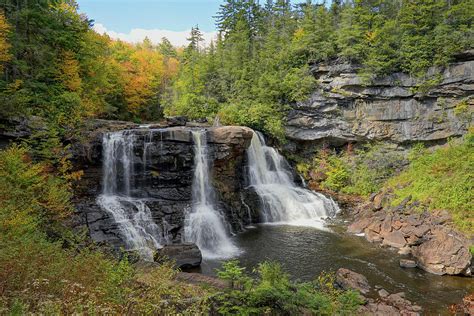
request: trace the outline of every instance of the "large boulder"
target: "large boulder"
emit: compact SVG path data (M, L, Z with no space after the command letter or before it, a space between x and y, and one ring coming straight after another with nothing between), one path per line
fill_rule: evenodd
M167 260L171 260L175 262L176 267L183 269L187 269L195 267L199 267L202 261L202 255L200 250L196 244L190 243L186 243L182 244L177 244L167 245L157 251L154 258L156 262L159 262Z
M368 281L366 277L358 273L345 268L339 268L336 273L336 283L342 288L346 290L350 290L350 289L359 291L360 293L365 294L369 293L371 288Z
M465 237L454 231L447 228L441 228L435 230L431 239L421 244L413 250L413 255L417 260L419 267L431 273L442 275L446 274L453 275L460 274L471 275L471 262L472 256L469 250L468 243Z

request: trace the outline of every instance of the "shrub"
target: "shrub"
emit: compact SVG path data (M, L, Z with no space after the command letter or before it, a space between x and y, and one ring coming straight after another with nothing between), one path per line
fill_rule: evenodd
M280 314L300 314L304 312L317 315L333 315L337 314L346 315L354 314L362 302L361 298L358 293L351 291L342 291L334 287L334 274L323 274L311 282L300 283L291 281L288 274L283 270L280 264L271 262L264 262L258 265L255 271L257 278L251 278L245 274L236 261L223 265L223 270L217 272L221 276L235 276L237 271L238 279L246 278L246 286L237 289L233 288L219 294L214 297L218 312L224 315L237 314L245 315Z
M300 162L297 166L297 170L307 179L319 182L321 187L335 191L364 196L367 196L381 188L386 180L400 170L405 160L402 155L380 146L368 145L359 149L354 153L350 145L345 152L339 153L325 149L319 151L313 160L309 162Z

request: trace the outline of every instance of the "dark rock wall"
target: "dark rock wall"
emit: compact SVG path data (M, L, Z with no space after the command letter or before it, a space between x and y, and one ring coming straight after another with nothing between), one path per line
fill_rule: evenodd
M152 133L147 129L134 129L135 140L134 144L132 192L133 196L145 199L154 220L168 235L170 242L182 242L185 212L191 208L192 200L192 185L194 174L194 145L190 127L172 127L156 130ZM246 150L250 144L253 130L243 127L219 127L207 129L208 150L213 184L216 194L217 207L224 213L234 233L241 231L244 225L249 223L249 210L241 201L246 195L245 181ZM102 136L104 132L120 129L120 125L115 128L105 129L100 133L95 132L86 137L87 141L75 146L74 155L76 162L84 171L84 175L76 190L76 202L80 224L86 225L94 241L106 241L117 247L122 246L119 229L111 216L97 205L96 200L102 189ZM145 143L148 143L146 156L144 152ZM258 211L254 206L253 211Z

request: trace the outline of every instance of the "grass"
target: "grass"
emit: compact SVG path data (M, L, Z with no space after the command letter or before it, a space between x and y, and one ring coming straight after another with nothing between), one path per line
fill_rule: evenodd
M393 189L396 198L392 200L392 205L396 205L409 196L411 196L413 201L418 201L432 210L442 209L450 212L457 227L463 231L472 234L474 230L474 146L473 137L470 133L461 144L451 143L444 147L431 151L421 148L415 149L411 154L409 167L404 171L387 182L386 186Z
M372 145L354 152L349 148L340 154L327 149L321 150L311 161L297 164L297 169L308 180L325 189L366 197L384 188L391 188L395 196L390 205L398 205L401 201L410 196L412 202L420 202L420 209L439 210L446 210L450 213L457 228L471 236L474 232L474 134L471 130L462 141L450 142L446 145L434 150L425 149L422 145L414 146L407 158L393 151L376 145ZM408 168L401 168L408 161Z

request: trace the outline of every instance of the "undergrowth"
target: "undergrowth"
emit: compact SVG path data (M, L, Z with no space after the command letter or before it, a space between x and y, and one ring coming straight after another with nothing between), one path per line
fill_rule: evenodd
M71 217L72 207L70 200L72 194L69 179L70 174L58 176L49 164L32 162L26 148L13 146L0 152L0 314L23 315L28 313L51 315L74 314L188 314L192 315L206 312L208 308L206 301L208 291L198 287L180 283L175 280L176 272L169 263L151 270L140 270L132 266L126 258L120 261L106 255L71 232L62 222Z
M334 274L323 273L312 282L299 283L290 281L289 275L283 270L280 264L272 262L263 262L253 271L258 277L252 278L235 260L224 263L223 270L217 272L219 277L230 282L231 288L215 298L218 313L224 315L297 315L301 314L312 315L354 315L363 301L357 291L345 291L337 289L334 285L335 278Z
M339 153L335 151L327 149L323 149L318 152L312 160L298 164L297 169L307 180L312 181L322 188L334 191L363 196L367 196L381 189L386 179L393 175L404 163L404 159L402 155L377 145L368 145L355 151L350 144L345 150Z
M340 153L326 149L321 150L311 161L297 164L297 169L308 180L315 183L317 187L366 197L384 188L393 190L395 198L390 202L393 207L410 196L412 202L418 202L420 209L439 210L447 210L452 216L454 223L460 230L472 234L474 230L474 134L472 131L465 136L463 140L451 141L446 145L435 149L427 149L422 145L415 145L406 158L392 150L388 150L380 146L370 146L354 151L350 148Z
M422 147L415 148L409 156L410 164L406 170L389 180L386 186L393 189L396 198L392 201L392 205L397 205L404 199L411 196L413 201L418 201L432 210L443 209L450 212L457 227L466 232L474 233L474 133L469 133L462 143L456 144L452 142L445 146L431 151Z

